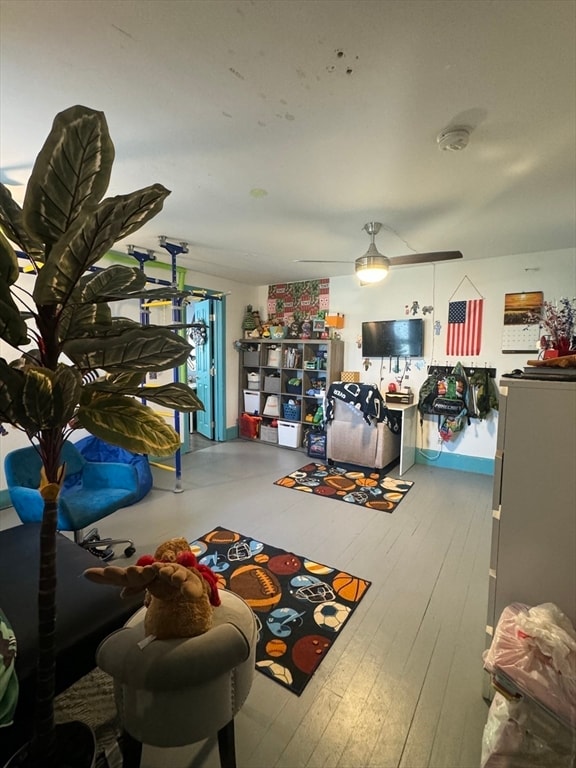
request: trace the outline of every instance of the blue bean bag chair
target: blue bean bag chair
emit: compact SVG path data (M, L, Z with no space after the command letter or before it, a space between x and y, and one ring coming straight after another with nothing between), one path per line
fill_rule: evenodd
M153 486L153 479L147 455L133 453L118 446L112 445L94 436L90 435L74 443L77 449L86 460L100 462L114 462L130 464L135 467L138 478L138 491L132 503L139 501L147 495Z

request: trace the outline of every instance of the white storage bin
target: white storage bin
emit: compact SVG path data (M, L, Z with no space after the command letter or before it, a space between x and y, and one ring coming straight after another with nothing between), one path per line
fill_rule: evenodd
M247 386L249 390L260 390L260 374L256 372L247 372Z
M281 348L277 347L268 349L267 364L269 366L280 366L281 362Z
M249 414L258 414L260 411L260 396L259 392L253 392L249 390L243 390L244 396L244 411Z
M302 424L288 421L282 421L278 420L278 444L288 447L299 448L302 442Z

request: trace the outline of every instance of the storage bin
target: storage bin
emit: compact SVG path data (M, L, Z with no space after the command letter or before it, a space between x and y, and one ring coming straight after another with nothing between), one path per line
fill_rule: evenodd
M260 373L247 372L247 388L250 390L260 390Z
M281 390L281 381L280 376L274 376L268 375L264 377L264 391L268 393L279 393Z
M277 347L268 349L267 364L269 366L280 366L281 362L281 348Z
M302 424L300 423L282 421L278 421L278 444L287 447L299 448L301 446L302 434Z
M296 404L288 403L283 403L282 406L284 419L295 421L299 421L301 412L301 406Z
M271 394L266 397L263 413L264 415L272 417L281 417L280 409L279 396L275 394Z
M352 382L357 383L361 380L360 376L360 372L356 371L341 371L341 382Z
M261 417L252 415L245 413L241 413L239 420L239 431L240 437L251 439L257 439L261 420Z
M258 414L260 411L260 396L259 392L254 392L247 389L243 390L244 396L244 409L247 413L252 414Z
M290 394L301 394L302 390L302 382L300 379L298 384L292 383L294 384L292 384L288 382L286 384L286 392Z
M259 350L250 351L246 350L243 354L243 364L246 366L253 366L255 367L259 365Z
M278 428L264 425L261 425L260 432L260 439L267 442L274 443L278 443Z

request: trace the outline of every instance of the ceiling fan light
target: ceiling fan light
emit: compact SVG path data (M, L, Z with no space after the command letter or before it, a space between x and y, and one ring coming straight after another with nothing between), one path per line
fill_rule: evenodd
M365 255L357 259L355 263L355 272L359 279L364 283L376 283L381 281L387 276L390 266L390 262L388 258L378 252L374 244L371 244Z

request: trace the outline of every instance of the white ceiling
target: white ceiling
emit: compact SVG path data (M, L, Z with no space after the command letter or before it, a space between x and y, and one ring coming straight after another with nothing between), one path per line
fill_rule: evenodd
M160 214L129 240L138 247L158 249L158 234L189 243L190 253L178 262L198 272L256 284L347 274L370 243L362 225L374 219L386 225L375 240L379 249L391 257L416 251L461 250L467 259L576 247L576 3L572 0L105 0L0 0L1 56L0 69L1 129L0 162L5 180L24 183L56 113L78 102L105 112L117 153L109 194L125 193L158 181L173 191ZM443 128L459 125L471 128L470 145L463 152L440 152L435 139ZM351 264L294 264L299 259L341 259ZM25 188L13 186L15 198Z

